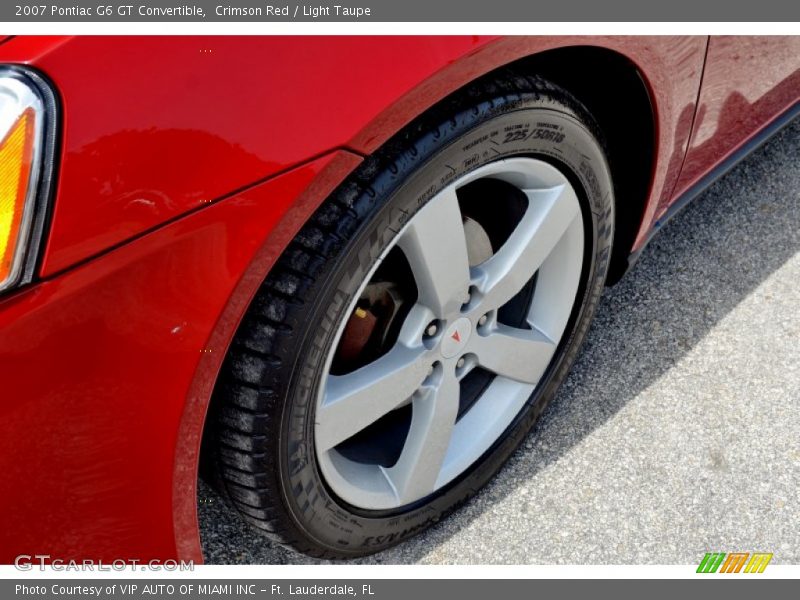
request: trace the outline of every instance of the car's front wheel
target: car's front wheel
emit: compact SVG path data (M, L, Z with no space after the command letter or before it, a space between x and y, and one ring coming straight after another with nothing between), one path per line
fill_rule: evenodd
M480 83L421 118L369 160L316 213L279 260L250 307L234 341L216 389L206 446L225 494L248 521L278 539L312 555L330 557L355 556L384 549L431 525L486 483L523 439L574 361L601 292L610 255L614 217L613 192L607 162L592 119L572 96L539 78L510 76Z

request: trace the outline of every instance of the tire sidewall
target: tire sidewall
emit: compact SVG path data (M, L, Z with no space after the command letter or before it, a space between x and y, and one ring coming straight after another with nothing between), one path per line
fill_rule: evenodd
M336 553L353 555L382 550L432 525L483 486L498 470L525 437L562 382L577 355L604 286L611 251L614 216L612 180L602 147L591 131L591 121L554 101L522 97L513 103L468 111L425 135L401 152L389 166L378 173L361 201L368 215L314 291L316 300L310 310L281 417L281 435L276 440L284 505L303 534ZM470 469L430 497L395 513L357 510L336 497L326 485L317 462L314 444L315 408L328 357L353 300L377 260L412 216L443 188L464 175L490 162L523 155L553 163L569 178L581 201L587 235L582 280L571 318L554 359L542 381L505 433Z

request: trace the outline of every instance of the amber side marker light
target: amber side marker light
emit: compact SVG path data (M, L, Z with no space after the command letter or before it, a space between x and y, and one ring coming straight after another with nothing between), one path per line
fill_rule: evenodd
M42 137L43 105L38 95L21 79L10 76L0 76L0 292L14 286L19 282L28 253L38 186Z

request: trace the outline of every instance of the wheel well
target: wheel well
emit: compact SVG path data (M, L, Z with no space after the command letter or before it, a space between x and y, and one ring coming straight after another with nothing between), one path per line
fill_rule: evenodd
M617 282L627 269L627 261L645 210L653 171L655 152L656 124L653 106L647 86L638 68L626 57L607 49L589 46L576 46L551 50L520 60L509 66L515 70L544 77L568 91L584 104L597 121L605 139L616 199L616 226L614 244L608 278L609 285Z

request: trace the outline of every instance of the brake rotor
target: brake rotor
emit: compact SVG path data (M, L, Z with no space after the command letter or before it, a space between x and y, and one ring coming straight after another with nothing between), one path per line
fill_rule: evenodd
M470 267L476 266L488 260L493 254L493 250L490 238L483 226L476 220L467 216L462 219L464 229L467 248L468 260Z
M345 327L335 358L336 367L349 371L359 367L375 358L385 346L395 320L405 300L396 284L392 282L372 282L367 285ZM463 221L469 266L475 266L487 260L492 256L493 252L490 239L484 228L474 219L464 216Z
M338 366L350 370L357 368L366 362L365 357L378 355L385 344L395 319L403 303L403 300L396 285L391 282L375 282L367 285L359 300L344 329L335 359Z

